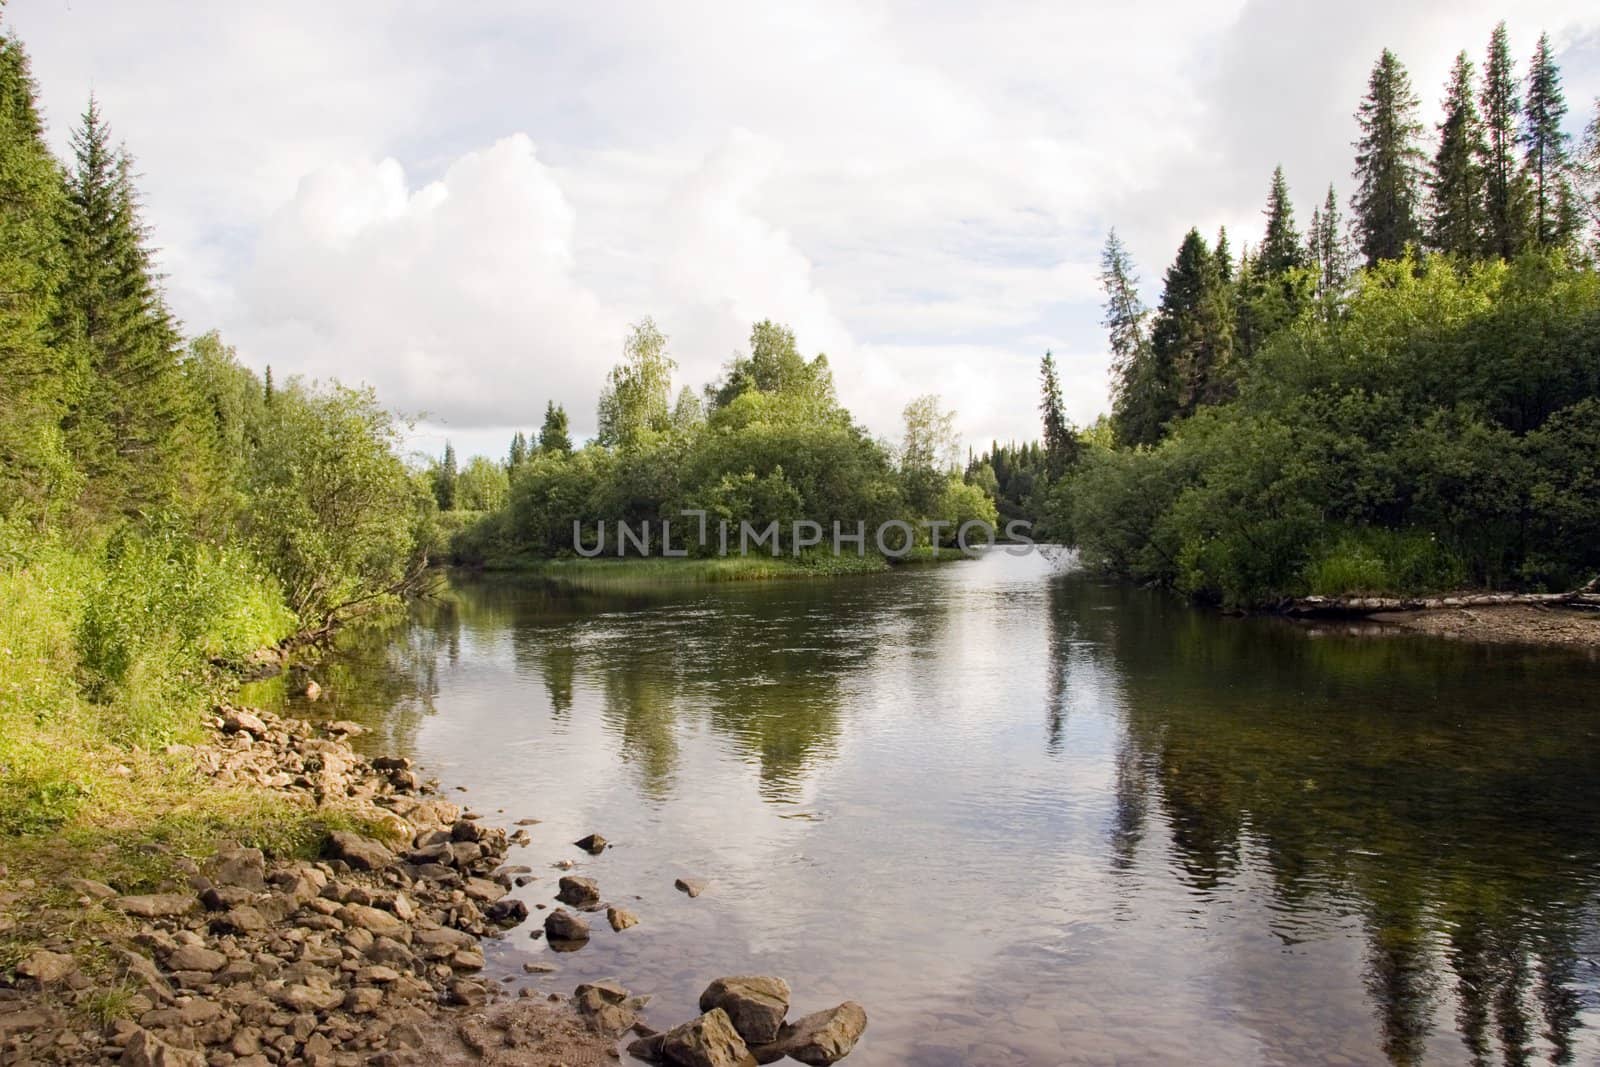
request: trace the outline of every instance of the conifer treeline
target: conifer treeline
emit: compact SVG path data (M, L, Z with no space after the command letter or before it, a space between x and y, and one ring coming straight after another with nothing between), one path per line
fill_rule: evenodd
M1576 150L1562 126L1568 111L1548 34L1541 36L1524 78L1518 78L1503 21L1492 32L1481 79L1467 52L1458 54L1445 86L1444 106L1431 153L1425 148L1418 96L1399 57L1386 48L1374 65L1356 115L1358 129L1348 230L1332 184L1302 237L1282 167L1275 168L1268 188L1264 235L1254 251L1246 247L1235 266L1223 231L1213 249L1197 229L1188 232L1165 275L1161 300L1152 314L1140 301L1133 264L1114 230L1101 257L1113 364L1113 401L1118 442L1132 446L1154 444L1175 421L1232 395L1241 369L1268 338L1308 306L1331 299L1345 286L1357 262L1372 267L1415 251L1445 253L1464 263L1513 257L1523 251L1560 251L1574 257L1591 256L1600 244L1600 106Z
M1386 49L1376 61L1361 105L1348 230L1331 186L1301 238L1281 167L1268 185L1265 237L1234 264L1224 233L1212 248L1196 229L1186 234L1153 313L1140 304L1134 266L1114 231L1102 256L1105 316L1113 359L1113 447L1095 447L1047 497L1051 531L1077 545L1084 561L1231 606L1260 606L1307 594L1417 594L1469 586L1572 589L1600 572L1600 273L1600 106L1575 152L1561 124L1567 110L1548 37L1541 37L1525 78L1517 78L1503 24L1494 29L1482 78L1464 53L1452 65L1435 143L1425 148L1416 95L1398 58Z
M127 541L156 533L170 552L186 553L197 543L241 550L272 575L289 607L310 625L401 580L423 553L424 526L418 522L421 491L396 452L396 427L368 391L263 380L241 365L213 333L186 342L165 301L141 212L132 156L115 138L93 97L70 137L70 159L59 163L49 150L26 52L14 35L0 32L0 564L15 558L9 547L65 533L78 549L126 551Z

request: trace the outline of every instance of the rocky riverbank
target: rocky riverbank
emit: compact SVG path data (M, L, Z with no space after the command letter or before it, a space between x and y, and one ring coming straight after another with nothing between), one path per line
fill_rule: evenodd
M526 920L528 911L508 890L529 871L503 862L519 835L462 812L400 758L363 759L347 743L355 724L312 724L229 707L215 717L212 739L191 755L214 787L248 785L327 813L330 825L360 826L328 832L318 859L277 858L231 841L218 841L212 855L158 855L172 877L136 891L78 876L50 885L0 872L0 930L8 956L0 962L0 1065L117 1063L134 1067L254 1067L288 1063L342 1067L476 1059L465 1024L489 1010L502 991L478 977L485 959L480 941ZM598 1062L614 1056L615 1040L598 1034L566 1005L540 1003L495 1015L499 1045L519 1049L519 1064Z

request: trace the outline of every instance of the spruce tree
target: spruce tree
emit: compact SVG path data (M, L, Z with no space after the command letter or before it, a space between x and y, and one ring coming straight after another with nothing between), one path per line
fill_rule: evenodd
M62 265L58 221L63 205L62 175L46 144L27 56L17 39L0 34L0 520L14 516L41 523L76 491L77 480L58 428L67 402L59 350L51 344Z
M520 429L514 435L510 444L508 456L508 469L514 470L528 459L528 445L526 436Z
M1226 226L1220 226L1214 251L1219 275L1223 282L1231 284L1234 279L1235 269L1230 245L1227 233Z
M563 407L549 400L538 440L538 446L541 452L548 454L570 454L574 448L569 431L568 416Z
M1531 239L1542 248L1563 247L1570 243L1574 229L1573 204L1566 171L1568 136L1561 127L1567 112L1558 69L1551 51L1548 33L1541 35L1529 70L1522 136L1525 169L1531 202Z
M75 366L65 427L75 458L90 478L87 503L96 511L138 514L180 504L186 473L196 461L191 409L182 381L178 332L159 289L139 212L130 156L111 144L110 133L93 98L71 140L74 157L62 227L66 272L58 313L62 342L73 355Z
M1300 237L1295 227L1293 208L1282 166L1275 167L1269 190L1268 202L1263 212L1267 219L1265 236L1256 256L1256 268L1269 277L1275 277L1304 265L1303 251Z
M1419 101L1413 90L1408 73L1392 51L1385 49L1371 72L1368 91L1356 115L1361 130L1354 175L1359 186L1351 204L1355 212L1359 248L1369 266L1404 255L1406 247L1422 237L1417 215L1419 178L1425 158L1417 140L1423 129L1417 117Z
M1077 439L1065 415L1059 379L1052 354L1047 350L1041 362L1041 410L1046 460L1051 478L1058 478L1077 461Z
M436 502L441 511L451 511L456 508L459 473L456 455L452 443L446 440L442 459L434 473L434 490Z
M1202 405L1223 400L1231 387L1234 326L1214 256L1199 232L1192 228L1184 239L1174 263L1166 272L1163 296L1154 321L1151 344L1157 366L1165 369L1171 383L1172 414L1186 416Z
M1319 297L1335 293L1342 289L1349 276L1350 254L1342 229L1343 223L1334 186L1330 183L1324 203L1314 214L1312 227L1306 238L1310 262L1316 273L1316 293Z
M1111 361L1113 414L1118 442L1130 446L1153 444L1161 438L1163 425L1175 414L1175 387L1168 372L1156 366L1147 331L1148 311L1137 293L1138 280L1129 254L1114 229L1110 231L1102 254L1100 280L1106 295L1103 324L1107 327ZM1002 477L1003 461L996 474Z
M1518 126L1521 108L1513 60L1510 55L1506 26L1503 21L1496 26L1491 37L1480 98L1484 131L1484 147L1482 157L1486 220L1483 252L1488 256L1509 259L1520 250L1528 235L1528 202L1524 180L1518 165Z
M1466 259L1478 256L1485 245L1487 226L1483 161L1489 150L1473 92L1474 67L1464 50L1457 57L1447 86L1443 120L1437 128L1439 142L1428 178L1430 201L1428 240L1433 249Z

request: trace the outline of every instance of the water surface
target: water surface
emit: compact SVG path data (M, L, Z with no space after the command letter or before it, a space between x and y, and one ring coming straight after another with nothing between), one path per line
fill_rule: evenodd
M551 991L610 974L655 997L647 1018L660 1027L691 1016L699 989L722 973L777 973L791 981L798 1013L855 998L872 1018L851 1065L1294 1064L1600 1062L1600 662L1568 653L1482 647L1418 637L1315 635L1279 620L1218 618L1155 595L997 552L980 560L859 579L593 594L511 579L464 581L391 634L365 637L326 669L327 714L369 722L368 749L411 754L490 819L540 818L531 847L513 853L540 876L520 893L533 905L552 902L562 857L642 917L640 927L614 935L603 921L583 951L556 955L522 928L491 949L491 971ZM593 859L568 844L594 830L615 846ZM712 888L693 901L672 888L677 876L705 878ZM557 975L523 978L522 961L555 962Z

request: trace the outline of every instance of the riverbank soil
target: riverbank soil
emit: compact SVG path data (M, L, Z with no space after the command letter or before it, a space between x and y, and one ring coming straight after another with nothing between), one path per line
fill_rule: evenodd
M191 750L200 792L237 789L278 806L279 816L319 826L300 855L236 839L237 825L214 825L198 813L182 839L129 827L125 838L86 848L72 833L9 839L0 860L0 1066L117 1063L131 1067L258 1067L294 1063L318 1067L485 1062L483 1047L516 1050L520 1064L596 1064L613 1056L614 1043L589 1029L563 998L548 1000L527 988L509 1005L508 990L477 977L485 962L481 941L527 920L527 906L508 895L514 877L532 874L527 866L507 866L506 854L527 838L460 810L401 758L363 758L346 739L361 728L351 723L313 724L226 707L213 720L209 740ZM185 825L180 813L166 812L165 827Z
M1391 612L1370 616L1373 621L1415 632L1474 641L1503 643L1561 645L1600 650L1600 612L1555 606L1505 605L1468 608L1447 608L1410 612Z

